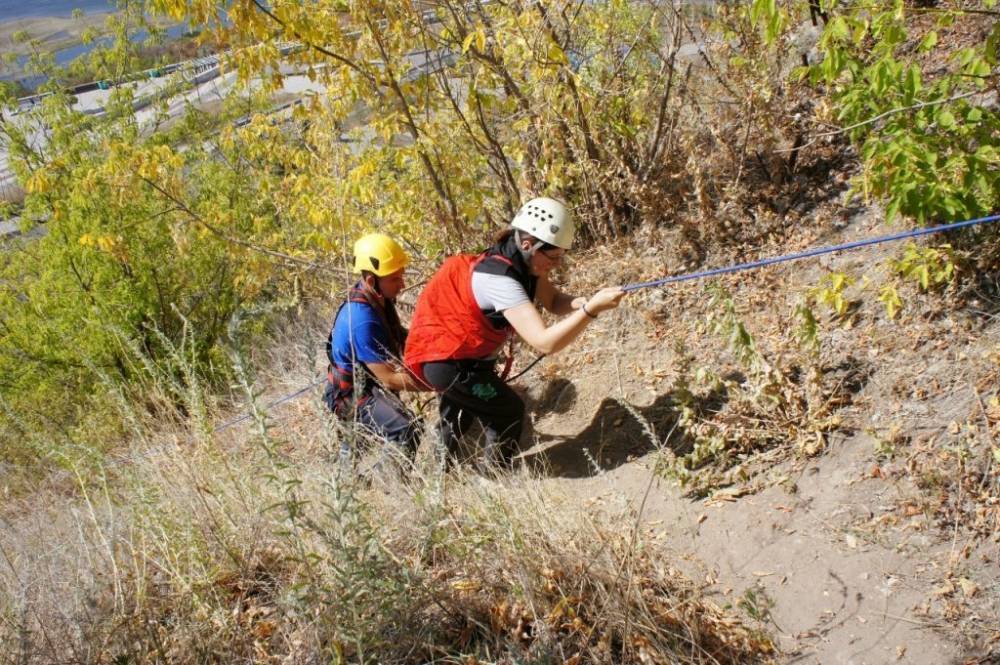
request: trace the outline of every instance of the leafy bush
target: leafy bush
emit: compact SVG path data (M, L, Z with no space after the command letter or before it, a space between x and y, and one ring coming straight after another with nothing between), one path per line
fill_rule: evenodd
M43 224L48 234L7 263L0 287L7 336L0 345L0 383L14 413L49 411L53 425L81 423L81 414L102 410L91 397L99 374L133 385L145 370L131 366L122 345L136 344L158 362L170 363L163 342L189 344L200 367L218 384L227 377L217 341L235 309L294 294L321 295L345 273L334 268L357 232L375 227L398 233L426 257L481 244L531 194L555 194L573 203L589 239L621 235L641 223L683 223L689 241L700 246L732 233L742 186L758 176L782 140L779 69L757 67L778 50L757 54L760 42L745 12L721 16L717 27L702 26L703 16L653 2L583 3L572 14L538 5L491 3L455 10L392 2L281 2L263 5L157 0L149 8L200 25L205 43L225 44L224 66L247 85L232 91L216 116L193 109L182 118L170 117L166 98L154 101L152 118L135 113L135 87L115 87L101 116L80 114L60 89L60 72L42 56L36 64L52 76L45 101L2 128L26 195L22 217L26 225ZM109 81L126 81L138 54L128 35L148 23L137 3L109 24L118 41L95 52L88 67ZM291 110L270 114L282 63L327 86L327 96L308 95ZM679 56L682 43L709 29L714 35L698 57L709 74ZM736 102L706 106L705 99L730 95ZM36 418L22 418L26 425L51 431ZM730 46L729 33L741 33L744 41ZM434 58L421 69L421 52ZM44 146L34 139L46 127ZM294 39L302 48L283 50ZM0 427L14 426L1 414Z
M812 83L826 85L830 98L828 118L844 126L842 131L859 144L865 167L856 184L863 196L887 199L886 217L891 220L899 214L914 217L921 223L966 219L995 212L1000 202L1000 181L995 177L1000 161L995 139L1000 129L1000 114L988 94L994 87L1000 24L963 5L934 10L934 26L916 27L903 0L897 1L844 8L829 6L832 16L819 43L822 60L807 70ZM938 31L962 34L951 28L959 24L981 36L966 47L955 49ZM981 7L991 8L994 3L987 0Z

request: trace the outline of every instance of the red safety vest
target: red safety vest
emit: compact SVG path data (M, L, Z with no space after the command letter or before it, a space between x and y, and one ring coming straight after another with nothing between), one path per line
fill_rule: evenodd
M415 376L425 381L422 371L424 363L447 360L484 359L495 355L511 333L510 326L499 329L493 327L477 304L472 289L472 269L487 256L457 255L447 259L429 282L418 298L406 343L404 359L406 365Z

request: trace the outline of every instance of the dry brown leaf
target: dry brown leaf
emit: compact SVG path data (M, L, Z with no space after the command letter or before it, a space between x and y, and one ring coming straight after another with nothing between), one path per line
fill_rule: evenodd
M974 582L967 578L963 577L959 579L959 583L965 596L970 598L975 596L979 590L979 586Z
M276 631L276 625L273 621L261 621L255 624L253 631L256 637L263 640L271 636Z
M950 580L946 580L943 584L937 587L933 591L933 595L938 596L945 596L949 595L955 591L955 587Z

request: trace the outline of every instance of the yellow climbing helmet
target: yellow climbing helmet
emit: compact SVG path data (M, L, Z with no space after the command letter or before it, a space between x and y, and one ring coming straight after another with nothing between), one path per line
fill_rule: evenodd
M361 237L354 243L354 272L368 271L379 277L390 275L407 266L409 262L409 257L400 245L386 234L372 233Z

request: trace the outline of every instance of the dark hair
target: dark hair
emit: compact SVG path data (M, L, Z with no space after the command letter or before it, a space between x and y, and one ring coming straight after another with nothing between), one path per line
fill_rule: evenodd
M380 297L382 294L380 284L380 277L372 271L366 270L362 270L360 273L362 280L365 280L369 276L373 277L375 281L374 284L374 290Z
M494 237L494 244L503 244L512 236L514 232L514 228L507 228L498 232Z
M494 239L494 243L499 245L504 243L513 236L515 229L511 228L507 228L499 232ZM538 239L525 231L521 230L520 235L521 240L528 240L532 244L539 241ZM552 244L543 242L540 248L542 250L547 250L555 248L557 247Z

